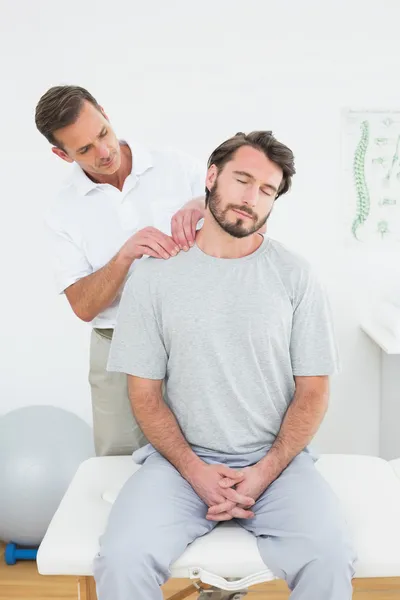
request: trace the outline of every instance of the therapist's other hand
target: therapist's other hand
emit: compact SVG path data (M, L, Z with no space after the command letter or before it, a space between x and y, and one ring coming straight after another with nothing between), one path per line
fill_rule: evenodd
M136 233L127 240L120 250L119 255L122 258L131 261L142 258L143 255L166 259L176 255L180 251L179 247L171 237L153 227L146 227Z
M171 233L173 239L180 249L187 250L194 245L196 234L196 228L198 221L204 217L204 211L197 207L183 207L171 218Z

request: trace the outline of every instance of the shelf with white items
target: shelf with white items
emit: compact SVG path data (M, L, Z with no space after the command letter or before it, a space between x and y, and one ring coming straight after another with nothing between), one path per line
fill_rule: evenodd
M394 336L388 331L384 328L371 320L367 319L360 323L361 328L383 351L387 354L400 354L400 339Z

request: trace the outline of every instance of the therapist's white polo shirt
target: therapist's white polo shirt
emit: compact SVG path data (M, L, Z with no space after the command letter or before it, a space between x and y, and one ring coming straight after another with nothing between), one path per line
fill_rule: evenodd
M204 195L206 167L192 157L170 150L150 150L127 139L132 155L132 170L126 179L122 191L109 184L95 184L75 162L72 174L46 217L46 223L49 229L51 249L57 287L60 293L80 279L98 270L111 260L130 236L147 226L153 226L167 234L171 234L171 218L186 202L195 197ZM111 306L98 315L91 323L94 328L114 328L120 294ZM135 261L130 269L135 268Z

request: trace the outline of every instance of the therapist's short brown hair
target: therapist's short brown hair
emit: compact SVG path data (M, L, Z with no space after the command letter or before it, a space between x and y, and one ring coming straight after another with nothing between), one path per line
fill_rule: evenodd
M89 102L99 110L101 109L97 101L85 88L79 86L66 85L51 87L40 99L36 107L35 116L35 122L38 130L52 145L60 147L53 133L62 128L75 123L79 116L85 101Z
M295 173L294 156L292 151L285 145L277 140L271 131L254 131L248 134L241 132L238 133L221 144L213 151L208 161L208 168L214 164L217 168L219 173L223 169L224 165L231 160L238 149L244 146L249 146L261 151L267 156L267 158L276 164L282 169L283 175L282 181L276 198L288 192L291 186L292 178ZM206 188L206 203L208 202L209 190Z

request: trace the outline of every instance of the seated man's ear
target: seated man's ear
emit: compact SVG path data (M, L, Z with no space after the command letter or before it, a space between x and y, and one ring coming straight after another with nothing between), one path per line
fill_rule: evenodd
M211 191L214 185L218 175L218 170L216 166L217 165L212 164L208 169L206 176L206 186L209 191Z

